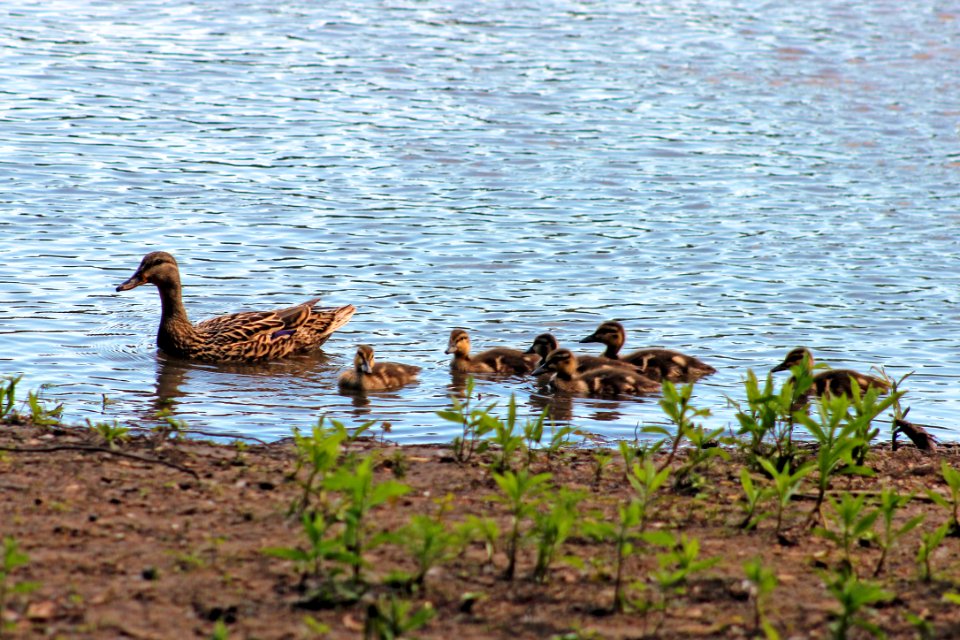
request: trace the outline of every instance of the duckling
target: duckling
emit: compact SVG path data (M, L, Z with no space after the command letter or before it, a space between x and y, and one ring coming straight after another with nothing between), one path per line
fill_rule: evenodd
M568 349L557 349L550 353L542 364L533 371L533 376L552 371L556 372L549 382L550 389L555 392L596 396L613 396L660 392L660 384L638 373L628 371L622 367L613 366L596 368L579 374L577 357Z
M605 366L620 367L634 373L639 373L639 369L628 361L611 359L603 356L594 356L577 354L578 372L582 373ZM542 364L548 355L559 348L556 338L551 333L544 333L537 336L525 354L536 354L541 358L538 364Z
M156 286L160 294L162 311L156 342L161 351L176 357L216 362L253 362L277 359L313 350L322 345L334 331L347 323L356 310L352 304L337 308L320 308L315 306L319 297L288 308L271 311L243 312L211 318L194 325L189 320L182 300L180 275L177 262L171 254L158 251L145 255L134 275L116 287L116 291L126 291L148 283Z
M626 340L624 327L618 322L609 321L601 324L594 333L580 340L581 343L599 342L606 345L604 357L623 360L635 365L643 375L660 380L667 380L673 382L692 382L716 372L715 368L694 357L673 350L653 348L642 349L625 356L620 356L619 352Z
M342 372L338 379L340 389L365 392L370 391L381 391L397 389L415 380L421 369L417 366L388 362L375 362L373 347L361 343L357 348L354 360L354 368Z
M851 380L855 380L863 393L869 388L876 388L882 393L887 393L890 389L890 385L882 379L847 369L833 369L813 374L813 384L807 395L813 393L818 396L827 395L852 395L852 385ZM807 368L813 373L814 367L814 358L810 350L804 347L798 347L788 353L782 363L773 368L771 372L789 370L793 367L806 363Z
M537 365L540 357L535 354L525 354L517 350L506 348L493 348L472 356L470 354L470 339L468 333L462 329L456 329L451 332L446 353L454 356L451 362L451 369L456 373L495 373L500 374L523 375L529 374Z

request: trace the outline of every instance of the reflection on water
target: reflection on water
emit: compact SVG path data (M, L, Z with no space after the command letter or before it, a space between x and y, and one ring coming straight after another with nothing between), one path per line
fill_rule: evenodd
M735 424L724 396L738 396L745 371L768 371L792 346L809 345L822 363L864 370L881 364L895 377L912 370L907 401L915 421L955 427L960 408L959 199L956 88L960 20L947 9L885 1L840 5L822 0L786 5L719 2L627 3L454 2L318 3L220 2L50 3L26 1L0 25L6 74L0 97L0 202L0 374L25 374L21 389L49 385L45 396L64 404L68 420L101 417L103 395L118 421L145 420L166 404L191 426L279 438L326 415L343 421L387 420L400 442L449 440L457 429L435 415L463 385L451 378L443 351L450 329L464 326L478 346L523 348L547 330L568 346L608 319L625 323L631 348L666 347L697 355L720 370L697 386L695 403L712 411L711 428ZM181 264L186 305L194 321L233 311L283 307L320 294L325 305L356 304L358 312L316 358L246 369L173 362L155 353L156 295L119 296L113 290L152 248L171 251ZM531 379L479 380L481 400L504 406L512 393L526 411L617 438L664 419L655 399L612 401L545 397ZM419 385L361 398L339 394L336 379L360 341L374 345L380 357L423 366Z

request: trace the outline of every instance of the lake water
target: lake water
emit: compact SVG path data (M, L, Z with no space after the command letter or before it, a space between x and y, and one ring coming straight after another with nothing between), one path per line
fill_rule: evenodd
M192 427L273 439L314 423L321 414L353 424L370 419L390 421L393 438L404 442L447 441L457 432L433 414L447 405L451 381L444 349L451 328L469 328L476 348L526 345L540 332L553 331L564 345L586 336L604 319L623 320L630 347L663 346L698 355L720 371L696 386L696 404L713 409L712 427L735 423L724 396L742 397L740 382L748 368L764 373L795 345L809 345L823 362L865 370L880 364L895 377L915 370L907 386L911 420L946 427L939 437L956 440L960 420L960 13L945 2L732 1L618 2L493 0L486 2L131 1L43 0L0 8L0 375L24 374L20 395L43 386L46 400L63 403L68 422L105 419L149 425L165 402ZM148 250L173 252L183 269L186 305L194 321L231 311L282 307L320 294L328 305L355 304L359 311L318 356L254 368L170 362L154 349L159 303L152 286L115 294ZM419 385L359 400L336 392L336 378L360 341L374 345L380 358L422 365ZM613 439L663 419L655 398L641 401L574 400L556 407L556 418ZM524 415L535 415L547 401L529 380L480 381L484 402L517 397Z

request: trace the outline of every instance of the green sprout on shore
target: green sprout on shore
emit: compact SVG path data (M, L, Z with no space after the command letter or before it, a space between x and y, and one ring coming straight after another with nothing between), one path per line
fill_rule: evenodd
M561 488L550 497L551 504L546 510L534 512L534 525L530 533L537 546L536 561L532 576L534 581L540 583L545 582L548 571L562 545L575 529L579 519L578 506L585 496L582 492Z
M515 575L517 556L525 534L523 523L534 514L549 481L552 476L548 473L531 475L525 468L516 473L509 471L503 474L494 474L494 479L503 494L497 499L506 504L510 515L510 526L506 540L506 551L508 562L504 575L505 579L512 580Z
M393 640L403 637L427 624L437 613L430 602L414 610L414 603L391 596L382 596L376 601L368 604L363 635L364 640Z
M40 587L37 583L26 581L14 581L11 575L14 570L29 563L29 557L19 549L17 541L10 537L5 537L0 548L0 638L4 638L9 625L13 626L5 619L5 613L9 602L12 596L22 596L30 593Z
M960 520L958 520L958 512L960 512L960 472L952 466L945 460L941 460L941 470L942 476L950 491L950 500L946 499L937 492L932 490L928 490L927 494L931 501L949 511L950 515L949 527L947 535L951 537L960 537Z
M842 572L825 578L828 591L839 602L840 610L833 613L834 619L829 626L834 640L846 640L854 627L862 629L875 637L885 637L881 628L864 617L861 613L871 605L892 600L895 595L872 583L861 580L851 573Z
M766 603L778 584L778 580L774 571L764 566L762 560L758 557L744 563L743 567L746 578L750 586L750 595L754 604L754 628L758 634L762 631L764 636L769 640L779 640L779 635L766 616Z
M759 458L758 462L771 478L773 482L772 490L777 499L776 504L776 526L775 535L780 536L783 528L783 519L784 513L793 496L799 488L804 478L813 470L813 466L809 463L804 464L795 471L791 471L788 464L783 470L778 470L774 462L765 458Z
M116 421L112 423L103 422L91 423L88 419L87 423L89 428L95 433L101 437L109 449L116 449L119 443L124 441L129 438L130 429L119 425Z
M912 495L902 496L891 489L885 487L881 492L878 510L882 520L881 534L876 537L876 542L882 551L872 575L876 578L883 571L888 552L898 540L917 527L924 519L923 514L911 518L898 527L894 527L894 519L896 512L910 502Z
M853 546L871 535L874 523L881 513L877 510L864 511L866 495L854 496L845 491L838 502L831 498L827 498L834 514L830 519L834 526L830 528L818 528L814 531L822 537L831 541L843 551L843 570L857 575L851 551Z
M929 583L933 581L934 576L932 564L932 557L949 533L952 524L948 521L936 529L922 534L916 557L919 570L919 577L922 582Z
M16 399L15 392L17 384L21 381L22 376L8 376L0 379L0 421L12 420L17 417L13 409Z

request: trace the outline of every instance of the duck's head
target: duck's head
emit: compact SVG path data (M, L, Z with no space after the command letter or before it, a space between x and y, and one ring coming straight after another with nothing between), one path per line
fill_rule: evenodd
M374 362L374 352L372 347L368 345L363 344L358 345L354 360L354 365L357 370L367 374L372 373Z
M462 329L455 329L451 332L447 348L446 347L445 354L452 354L462 356L468 355L470 350L470 339L468 333Z
M771 372L777 372L791 369L791 368L805 363L809 370L813 371L814 359L812 354L806 347L797 347L789 352L784 359L782 363L771 369Z
M577 367L577 362L576 357L569 349L556 349L548 354L544 360L532 373L532 375L538 375L552 371L569 375L575 374Z
M542 358L546 358L550 353L558 348L558 343L555 337L549 333L537 335L530 348L525 351L526 354L534 354L538 355Z
M161 251L157 251L146 254L135 273L123 283L116 287L116 291L126 291L148 283L154 284L160 288L172 285L179 285L179 269L176 261L171 254Z
M599 325L595 332L579 341L581 343L589 343L593 342L600 343L617 348L622 347L625 341L625 330L620 322L608 321Z

